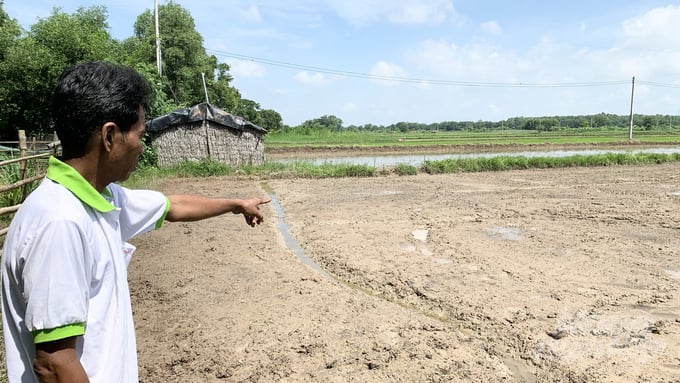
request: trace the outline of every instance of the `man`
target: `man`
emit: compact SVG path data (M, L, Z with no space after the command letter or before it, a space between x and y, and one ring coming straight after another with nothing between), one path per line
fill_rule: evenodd
M152 90L146 80L131 68L104 62L90 62L69 67L59 78L52 101L54 125L62 146L62 159L50 158L46 177L20 208L11 224L5 242L2 263L2 311L9 382L138 382L137 356L126 268L135 247L127 243L129 239L160 226L165 221L194 221L230 212L243 215L250 226L258 225L264 220L258 206L271 200L258 198L244 199L211 198L188 195L164 195L156 191L126 189L115 182L127 180L144 148L141 141L145 131L145 109Z

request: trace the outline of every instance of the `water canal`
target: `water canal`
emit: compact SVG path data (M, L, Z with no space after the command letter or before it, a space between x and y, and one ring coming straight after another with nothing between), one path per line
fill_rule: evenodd
M440 153L432 154L421 153L417 154L376 155L364 156L346 156L314 158L298 158L294 157L282 159L274 159L273 161L282 163L303 162L311 163L316 165L327 164L339 164L362 165L377 167L390 167L402 164L416 166L420 166L426 161L434 161L450 159L489 158L505 156L522 157L566 157L578 155L585 156L618 153L628 153L632 154L643 153L668 154L680 153L680 147L659 147L657 148L631 149L630 150L618 149L561 150L547 151L492 152L476 153L454 153L444 154Z

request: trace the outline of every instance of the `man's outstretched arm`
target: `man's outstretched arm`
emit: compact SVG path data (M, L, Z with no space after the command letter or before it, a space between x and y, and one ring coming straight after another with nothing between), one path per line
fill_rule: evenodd
M193 195L171 195L167 197L170 202L170 208L166 216L166 220L173 222L180 221L195 221L213 217L227 213L243 214L248 225L253 226L260 224L263 221L264 217L258 206L270 202L272 198L251 198L245 199L215 198Z

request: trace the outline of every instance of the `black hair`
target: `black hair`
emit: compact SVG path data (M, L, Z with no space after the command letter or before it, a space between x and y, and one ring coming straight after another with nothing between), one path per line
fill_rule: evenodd
M128 131L139 118L138 110L140 106L147 110L152 92L152 88L146 79L131 67L107 62L82 62L66 69L58 79L52 102L52 118L55 130L61 142L64 160L81 157L85 154L87 143L94 132L107 122L115 122L122 132Z

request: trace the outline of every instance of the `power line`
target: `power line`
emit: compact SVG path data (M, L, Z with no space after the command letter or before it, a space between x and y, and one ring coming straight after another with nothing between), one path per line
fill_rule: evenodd
M665 83L646 81L642 81L638 80L637 83L640 84L645 85L658 87L673 88L680 88L680 84L675 84Z
M412 83L428 85L441 85L471 87L513 88L526 87L539 88L596 87L622 85L628 84L630 80L625 80L594 82L550 83L527 83L523 82L513 83L491 82L479 82L452 80L430 79L408 77L386 76L319 67L279 61L212 49L206 49L206 52L219 56L232 58L245 61L255 62L267 65L299 70L305 70L347 77L406 83ZM669 84L640 82L652 86L659 86L680 87Z

